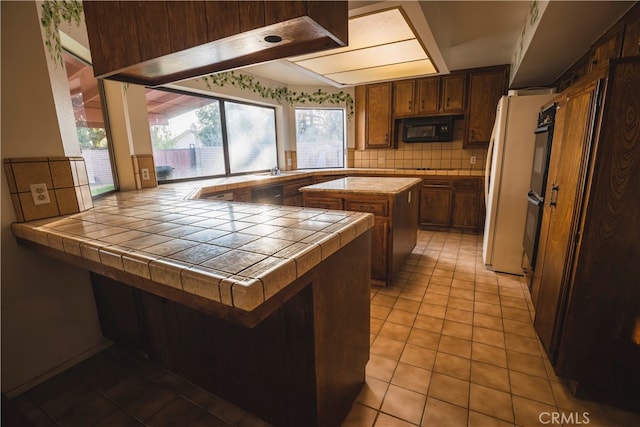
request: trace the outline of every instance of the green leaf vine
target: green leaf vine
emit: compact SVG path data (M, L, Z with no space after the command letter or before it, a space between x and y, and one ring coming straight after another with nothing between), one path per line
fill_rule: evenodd
M46 37L45 44L53 61L57 64L63 67L64 61L62 55L62 48L59 31L60 24L63 22L70 24L80 25L83 14L83 8L81 2L77 0L45 0L42 4L42 10L41 23L45 31Z
M280 103L287 103L291 105L296 105L308 103L327 104L331 104L335 105L342 104L346 105L348 119L352 118L354 114L354 101L350 94L343 91L329 93L321 89L311 92L299 92L293 91L285 87L280 87L274 88L265 86L258 80L252 76L241 74L236 74L232 71L208 75L201 78L209 89L212 91L214 86L220 87L231 86L244 90L249 90L257 94L266 99L274 100Z

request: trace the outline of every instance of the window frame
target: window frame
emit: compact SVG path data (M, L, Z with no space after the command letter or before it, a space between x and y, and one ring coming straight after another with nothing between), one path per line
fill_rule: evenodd
M114 189L94 195L92 193L92 200L96 200L120 191L120 186L118 178L117 163L116 163L113 140L111 126L106 98L106 93L102 79L95 78L100 98L100 103L102 115L104 123L105 137L107 140L107 150L109 155L109 159ZM62 48L63 52L71 56L82 63L93 68L92 63L68 47L64 46ZM70 90L68 90L70 102L72 102ZM78 139L78 145L80 148L80 142ZM66 64L65 66L65 76L66 74ZM74 127L75 125L75 117L74 119Z
M342 115L343 138L342 139L342 166L337 166L315 167L313 168L307 167L303 169L310 170L337 169L345 169L347 166L346 152L347 154L347 127L346 112L345 108L335 107L313 107L305 106L303 107L294 107L294 117L295 139L297 158L300 158L299 153L300 153L298 144L297 113L300 110L325 110L340 111ZM299 169L301 167L297 165Z
M218 101L220 106L220 115L223 153L225 174L205 175L172 179L158 180L158 184L164 184L216 178L239 176L268 172L271 169L262 169L246 172L230 172L231 164L229 154L229 142L226 117L226 102L240 104L272 110L273 114L274 124L275 163L279 164L280 157L278 147L278 124L276 110L275 106L260 104L244 100L235 99L189 91L189 90L161 86L157 87L145 86L146 90L154 90L208 99Z

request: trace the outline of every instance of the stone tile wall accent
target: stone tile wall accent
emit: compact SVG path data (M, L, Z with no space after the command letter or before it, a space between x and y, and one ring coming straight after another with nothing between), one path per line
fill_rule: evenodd
M4 159L4 169L18 223L28 221L82 212L92 208L93 204L85 162L82 157L43 157L39 158L10 158ZM45 184L47 189L50 203L35 205L30 188L34 184Z

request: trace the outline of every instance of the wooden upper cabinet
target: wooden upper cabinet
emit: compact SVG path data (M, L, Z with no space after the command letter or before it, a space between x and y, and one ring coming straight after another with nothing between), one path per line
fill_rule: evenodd
M417 115L421 115L438 113L440 102L440 78L424 78L416 80L416 94L415 111Z
M464 114L466 90L466 74L454 74L446 76L396 81L393 85L394 92L393 97L393 117L399 117L417 115L440 114Z
M590 71L604 64L608 59L620 57L623 39L624 24L620 22L609 30L592 48L589 55L589 71Z
M392 83L383 83L368 85L366 87L366 107L365 126L366 130L365 135L365 148L389 148L393 146L393 139L391 133L391 107Z
M624 57L640 55L640 3L636 3L628 13L624 17L624 35L622 45L622 51L621 56Z
M414 112L414 90L415 84L414 80L406 80L402 81L393 82L394 98L394 109L393 107L394 116L412 115Z
M466 129L464 141L464 146L486 145L489 141L495 120L497 104L501 96L505 95L507 87L509 66L501 66L485 69L481 69L471 72L469 76L469 103L466 115Z
M305 54L348 45L348 1L317 2L313 1L192 1L85 1L83 5L95 77L154 86L280 58ZM255 43L270 35L279 36L284 40L278 43Z
M440 110L444 113L464 113L466 90L466 74L455 74L442 77L442 93L441 106Z

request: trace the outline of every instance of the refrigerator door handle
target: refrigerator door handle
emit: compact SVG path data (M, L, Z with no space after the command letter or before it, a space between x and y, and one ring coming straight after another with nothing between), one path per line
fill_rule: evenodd
M485 203L488 203L489 195L490 175L492 163L494 144L495 140L496 128L496 122L492 129L486 160L485 167L484 192L485 190Z

